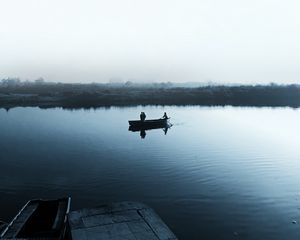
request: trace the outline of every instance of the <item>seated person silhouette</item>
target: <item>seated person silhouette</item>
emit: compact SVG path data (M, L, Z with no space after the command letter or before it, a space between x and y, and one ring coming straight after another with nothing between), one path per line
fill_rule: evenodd
M145 121L146 117L146 114L143 112L141 112L140 116L140 120L143 121Z
M165 111L164 114L162 118L164 119L168 119L168 117Z

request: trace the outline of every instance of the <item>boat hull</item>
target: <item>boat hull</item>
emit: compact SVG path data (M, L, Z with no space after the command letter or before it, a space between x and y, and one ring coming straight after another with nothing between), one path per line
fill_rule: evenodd
M147 130L148 129L156 128L160 128L167 127L168 125L168 120L170 119L155 119L151 120L144 120L146 121L136 120L128 121L130 126L130 128L139 128Z
M67 217L69 212L70 204L70 198L61 198L63 199L51 200L32 200L27 203L16 216L1 234L0 238L7 239L63 239L65 235L67 226Z

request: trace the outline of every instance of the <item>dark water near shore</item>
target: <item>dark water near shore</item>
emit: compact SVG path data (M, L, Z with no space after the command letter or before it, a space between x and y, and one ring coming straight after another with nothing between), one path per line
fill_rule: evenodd
M71 195L73 209L95 206L103 202L128 200L145 202L154 208L180 239L300 239L300 110L288 108L260 108L158 107L134 107L71 111L59 109L17 108L8 111L0 108L0 218L9 221L29 198L53 198ZM141 110L146 112L148 117L160 117L165 110L172 118L173 127L168 131L166 136L162 130L147 131L146 139L141 139L138 133L129 132L127 120L136 118Z

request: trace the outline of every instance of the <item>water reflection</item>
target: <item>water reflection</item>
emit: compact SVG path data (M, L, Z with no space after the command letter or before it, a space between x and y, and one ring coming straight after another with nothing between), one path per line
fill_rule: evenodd
M74 209L97 206L103 202L132 200L143 202L154 208L180 239L196 240L201 239L234 239L255 240L266 239L279 240L286 239L291 240L300 239L299 224L300 220L299 201L300 143L299 139L300 125L300 109L280 108L192 107L171 107L142 106L138 107L69 111L61 109L15 108L6 113L4 109L0 109L0 219L8 222L30 198L56 198L62 196L72 196ZM177 128L164 138L164 127L148 132L149 129L142 129L148 134L144 142L140 138L141 129L134 133L128 132L128 119L133 119L139 111L145 111L150 116L157 116L163 111L171 112L172 122Z
M128 130L132 132L140 132L140 136L142 140L143 139L145 138L147 134L146 135L146 131L154 130L155 129L162 129L164 133L164 135L167 135L168 130L172 127L172 124L168 124L162 127L162 126L143 127L139 127L129 126L129 129Z

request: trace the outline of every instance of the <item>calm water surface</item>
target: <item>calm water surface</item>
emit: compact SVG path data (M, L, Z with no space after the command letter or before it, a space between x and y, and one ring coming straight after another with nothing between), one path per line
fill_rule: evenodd
M300 110L285 108L266 108L152 107L133 107L90 110L75 110L27 108L16 108L7 112L0 108L0 218L9 221L26 201L33 198L53 198L71 195L73 209L94 206L104 202L129 200L145 202L154 208L180 239L300 239ZM137 118L140 111L145 111L149 119L159 117L166 111L172 118L173 127L165 135L162 129L147 131L146 139L141 139L139 133L129 132L127 120Z

